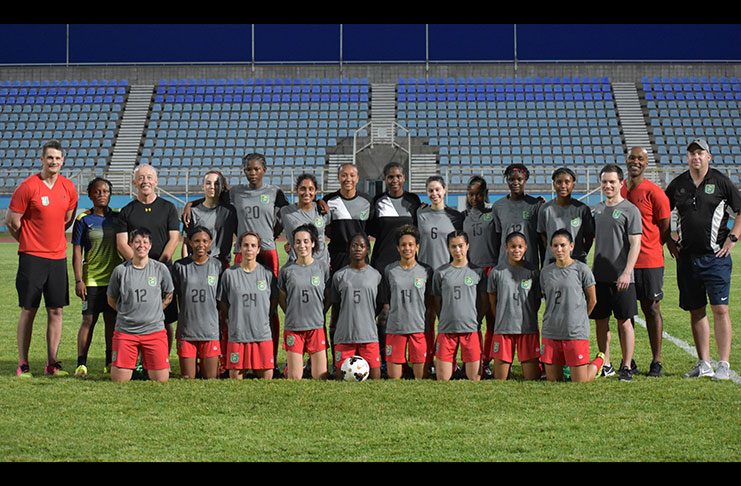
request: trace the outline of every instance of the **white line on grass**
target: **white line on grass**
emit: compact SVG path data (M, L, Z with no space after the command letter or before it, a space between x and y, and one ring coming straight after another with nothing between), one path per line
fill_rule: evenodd
M691 355L696 358L698 357L696 349L685 341L670 335L664 330L662 335L663 339L668 340ZM734 383L741 384L741 377L733 370L729 370L729 374L730 378ZM636 316L634 321L638 323L643 327L646 328L646 321ZM717 367L717 362L711 359L711 364L714 368Z

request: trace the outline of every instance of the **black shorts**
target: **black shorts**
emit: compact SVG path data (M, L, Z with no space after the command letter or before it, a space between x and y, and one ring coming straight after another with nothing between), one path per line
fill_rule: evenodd
M596 296L597 302L592 312L589 317L592 319L604 319L609 318L612 314L617 319L629 319L634 317L638 312L635 284L631 283L627 290L623 291L618 291L615 283L607 283L597 282L596 287Z
M87 293L86 299L82 301L82 315L97 315L103 312L110 312L115 313L108 303L107 298L107 286L100 286L96 287L86 287Z
M59 308L69 305L69 288L66 258L60 259L49 259L28 254L22 252L19 256L19 261L16 279L16 284L19 306L28 309L38 309L43 295L46 308Z
M634 276L636 291L636 296L639 301L659 301L663 299L664 266L654 268L634 268Z

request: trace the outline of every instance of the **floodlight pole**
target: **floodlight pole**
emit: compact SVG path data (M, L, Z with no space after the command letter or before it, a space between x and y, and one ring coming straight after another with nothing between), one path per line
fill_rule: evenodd
M255 68L255 24L251 24L251 69L254 74Z
M517 24L514 24L514 70L516 74L517 68Z
M340 31L339 34L339 61L340 75L342 74L343 66L343 24L339 24Z

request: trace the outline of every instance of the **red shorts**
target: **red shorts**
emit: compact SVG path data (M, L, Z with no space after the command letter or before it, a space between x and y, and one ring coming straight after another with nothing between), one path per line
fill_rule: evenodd
M515 350L520 362L536 359L540 358L540 345L538 332L530 334L493 334L488 356L509 363L514 362Z
M268 341L244 343L227 342L226 365L226 369L259 369L274 369L273 346L272 340Z
M179 339L177 345L177 353L180 358L209 358L219 356L221 355L221 345L218 340L210 341L191 341Z
M318 329L303 331L294 331L284 330L284 339L283 348L284 350L304 355L304 353L312 354L323 351L327 349L327 343L326 332L323 327Z
M386 361L393 363L425 363L427 355L427 344L424 332L410 334L386 334L386 342L385 349ZM408 360L407 357L407 350L408 352Z
M380 357L380 347L378 342L374 342L370 343L357 343L335 344L334 347L334 363L337 368L340 368L342 364L347 358L358 355L364 358L368 363L370 368L377 368L381 366Z
M169 347L166 329L149 334L138 335L123 333L118 331L114 331L112 344L112 365L124 369L135 369L138 356L141 352L143 367L148 370L164 370L170 368L169 357Z
M478 332L473 332L469 333L440 333L437 335L435 357L440 360L447 362L454 362L458 346L461 348L461 358L464 363L479 361L482 357L481 350L481 338Z
M590 363L590 344L589 340L554 340L543 337L542 350L543 348L542 361L547 364L571 366L578 366Z

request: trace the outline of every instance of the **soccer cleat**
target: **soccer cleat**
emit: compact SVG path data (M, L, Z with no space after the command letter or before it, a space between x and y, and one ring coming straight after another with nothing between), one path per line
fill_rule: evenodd
M84 378L87 376L88 371L86 366L84 365L79 365L75 370L74 375L75 377Z
M31 378L32 376L28 363L23 363L17 367L17 374L16 376L20 378Z
M69 376L68 372L63 370L59 361L54 363L46 366L45 369L45 375L60 377L64 377Z
M627 382L632 381L633 374L631 369L627 366L622 366L617 372L618 377L620 381L625 381Z
M659 377L663 376L663 367L661 362L659 361L652 361L650 365L650 368L648 373L647 374L648 377Z
M604 357L605 359L604 353L600 352L598 352L595 358L592 363L597 368L595 377L597 377L601 376L604 365ZM598 365L594 363L599 361L599 365Z
M702 377L709 376L713 376L714 374L712 366L708 363L700 359L695 366L688 372L684 374L685 379L686 378Z
M111 364L108 364L104 367L103 372L105 374L110 374L111 370Z
M730 372L730 367L728 362L720 361L716 370L712 378L714 380L726 380L730 379L729 370Z
M604 377L608 377L612 376L616 374L616 372L614 368L611 364L604 364L602 370L602 376Z

